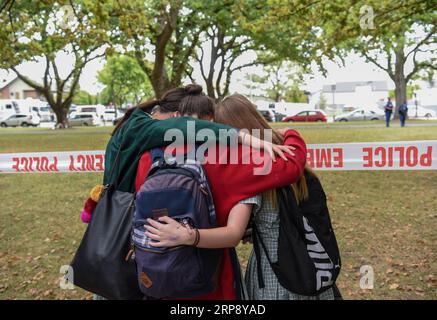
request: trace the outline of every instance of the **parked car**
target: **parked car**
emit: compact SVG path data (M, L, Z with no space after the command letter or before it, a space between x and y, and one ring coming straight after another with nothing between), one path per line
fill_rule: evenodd
M1 127L6 127L10 126L13 127L20 126L25 127L32 126L37 127L40 123L40 118L36 116L32 115L22 114L16 114L10 116L0 122Z
M378 112L375 110L369 110L359 109L354 111L336 116L335 119L336 122L358 121L367 121L384 120L384 116L382 113Z
M282 120L285 122L327 122L327 117L325 113L324 115L324 112L320 110L310 110L306 111L302 111L292 116L286 117Z
M69 122L71 126L96 126L101 124L101 120L93 113L74 113L69 117Z
M266 120L268 122L274 122L275 120L275 116L273 112L274 111L268 110L259 110L259 111Z

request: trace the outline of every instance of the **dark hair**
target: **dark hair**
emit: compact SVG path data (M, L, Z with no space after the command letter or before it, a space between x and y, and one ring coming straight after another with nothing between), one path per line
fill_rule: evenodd
M144 102L138 105L127 110L125 114L122 119L118 123L110 135L114 135L121 126L127 121L134 110L139 109L143 110L145 112L150 113L154 107L159 106L161 111L165 113L168 112L175 112L179 110L179 104L181 103L182 99L189 95L189 92L192 85L188 85L185 87L180 87L171 89L164 93L161 99L155 99Z
M214 118L214 112L215 102L209 97L202 92L202 87L196 84L192 84L185 87L185 88L188 95L184 98L182 100L179 106L179 111L183 116L185 115L189 116L196 115L199 119L203 119L209 117Z

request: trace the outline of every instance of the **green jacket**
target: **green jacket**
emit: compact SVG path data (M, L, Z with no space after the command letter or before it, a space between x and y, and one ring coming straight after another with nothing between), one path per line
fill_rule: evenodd
M157 120L153 119L146 113L139 109L132 113L130 117L118 131L112 136L107 145L105 156L104 184L115 184L118 191L135 192L135 181L138 163L143 153L147 150L157 147L169 145L173 141L163 141L166 131L173 128L178 129L184 134L184 138L187 139L187 121L195 121L195 129L196 133L200 130L207 128L213 130L218 138L219 136L219 130L224 129L228 130L233 128L228 126L208 121L201 120L190 117L178 117L165 120ZM116 155L123 141L123 146L120 152L118 164L114 169L111 180L109 178ZM237 134L237 130L233 130L233 133Z

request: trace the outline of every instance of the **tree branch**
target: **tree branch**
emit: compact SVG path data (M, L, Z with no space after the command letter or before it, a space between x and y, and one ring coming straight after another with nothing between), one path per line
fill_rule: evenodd
M436 32L436 28L437 27L433 26L431 32L426 35L425 38L424 38L419 42L417 44L411 51L409 51L405 57L406 60L408 58L410 54L415 53L422 45L426 44L426 43Z
M407 75L405 79L407 84L417 72L423 68L423 64L422 63L417 61L416 58L417 52L419 51L415 50L413 56L413 70Z
M394 75L391 69L392 68L387 68L383 66L375 59L369 55L364 52L360 52L366 59L367 60L375 65L389 74L389 75L393 80L394 76Z

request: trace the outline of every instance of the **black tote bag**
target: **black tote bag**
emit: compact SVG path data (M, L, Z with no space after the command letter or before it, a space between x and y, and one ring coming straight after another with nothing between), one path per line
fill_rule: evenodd
M143 295L138 286L135 260L126 258L130 249L130 239L134 206L135 194L116 190L115 186L107 185L95 209L91 220L71 264L73 273L72 277L74 285L109 299L119 300L136 299L142 299ZM118 162L121 146L117 154L111 173L111 176Z

